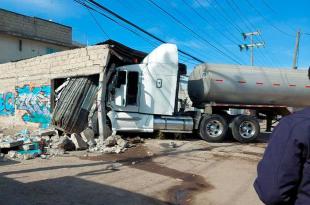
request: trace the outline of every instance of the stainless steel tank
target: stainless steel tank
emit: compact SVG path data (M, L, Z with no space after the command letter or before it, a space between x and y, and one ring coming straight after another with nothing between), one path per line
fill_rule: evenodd
M220 104L262 105L274 105L294 107L303 107L310 106L310 81L308 78L308 70L281 69L243 66L233 65L205 64L201 64L196 67L191 74L188 81L188 92L189 96L192 101L194 106L203 108L205 104L213 102Z

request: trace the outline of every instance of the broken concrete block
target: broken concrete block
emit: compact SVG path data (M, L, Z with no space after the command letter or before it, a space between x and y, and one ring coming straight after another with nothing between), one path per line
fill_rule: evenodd
M111 147L116 145L117 143L117 141L115 136L112 135L110 136L106 139L104 145L105 143L105 146Z
M122 149L126 148L128 144L128 141L125 140L121 138L120 137L117 141L118 148L119 147Z
M32 153L34 154L27 153L26 154L22 154L20 158L20 159L25 160L33 159L37 157L38 155L38 153Z
M115 153L116 149L116 147L107 147L103 149L103 153L110 154Z
M0 148L10 148L17 147L23 144L23 141L21 140L17 141L5 141L0 143Z
M54 129L43 129L45 130L40 130L39 133L40 136L50 136L57 135L58 134L56 130Z
M51 142L51 138L48 136L42 136L41 139L43 139L46 143L50 143Z
M35 149L35 145L33 144L25 144L22 146L23 150L28 151L26 150L31 150Z
M12 159L17 157L17 151L14 151L12 150L8 152L7 155L9 158L13 158Z
M74 133L72 134L71 135L71 139L73 143L75 146L76 150L84 150L88 148L88 145L82 138L79 134Z
M80 133L80 134L82 138L89 146L90 147L92 147L96 145L96 143L94 137L94 131L90 128L86 128L85 130Z
M56 135L53 136L49 139L53 142L56 142L60 140L60 136Z
M58 141L54 142L53 143L52 148L64 149L64 150L68 151L75 150L75 146L73 142L71 141L69 137L65 135L66 136L61 136Z
M123 152L123 149L121 147L117 146L115 150L115 153L119 154L119 153Z

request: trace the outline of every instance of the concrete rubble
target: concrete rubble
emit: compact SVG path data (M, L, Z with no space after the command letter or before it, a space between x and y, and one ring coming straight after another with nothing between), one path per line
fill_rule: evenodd
M87 128L80 133L72 133L70 136L65 133L61 134L56 129L40 130L32 132L25 130L15 134L14 136L8 135L4 135L0 129L0 162L6 159L27 160L39 157L42 159L48 159L55 156L60 156L66 154L68 151L83 150L87 152L92 152L105 154L122 153L126 151L129 148L136 146L135 144L144 142L144 140L139 137L124 139L119 135L112 135L103 141L103 140L95 136L94 132L91 128Z

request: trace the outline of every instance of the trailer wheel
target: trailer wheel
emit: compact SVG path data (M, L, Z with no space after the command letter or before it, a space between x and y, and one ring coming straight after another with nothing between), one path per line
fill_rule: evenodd
M225 139L228 128L228 125L225 119L221 116L216 114L211 114L213 115L205 115L202 120L201 120L199 129L200 133L200 137L205 140L209 142L221 142Z
M255 140L259 134L260 132L260 128L259 123L257 119L251 116L244 115L240 115L236 117L233 119L231 127L232 134L234 139L242 143L247 143Z

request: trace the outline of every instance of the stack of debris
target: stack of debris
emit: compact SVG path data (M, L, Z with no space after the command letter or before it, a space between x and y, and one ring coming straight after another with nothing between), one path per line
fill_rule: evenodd
M120 153L131 147L134 147L136 143L141 143L144 141L139 137L134 138L126 140L122 139L120 135L113 135L109 136L105 141L95 138L94 132L91 128L87 128L79 134L75 133L70 135L64 134L60 136L58 131L54 129L50 129L31 133L26 130L19 133L13 136L5 136L2 134L0 134L0 153L6 154L6 157L13 159L26 160L35 158L39 156L43 159L46 159L52 156L57 156L65 154L66 151L82 150L86 150L90 152L109 153Z

